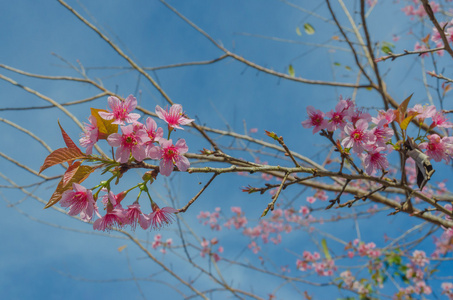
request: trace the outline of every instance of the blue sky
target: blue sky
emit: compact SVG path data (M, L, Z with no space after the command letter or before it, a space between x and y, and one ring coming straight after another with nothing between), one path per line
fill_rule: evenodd
M131 269L136 277L149 279L140 281L140 286L147 299L154 299L156 291L162 291L164 300L181 297L169 288L152 280L169 281L168 275L161 274L157 266L145 258L143 252L115 232L109 235L93 234L92 227L50 209L43 210L43 204L17 190L0 188L0 196L13 203L20 202L15 208L0 200L0 271L0 289L5 299L46 299L143 298L132 278ZM150 73L175 102L182 104L187 114L201 124L220 129L230 128L243 134L245 121L248 129L258 128L255 138L266 139L263 130L277 131L291 148L319 162L325 154L326 142L299 124L306 116L306 106L311 105L326 111L334 106L339 96L351 97L353 90L309 85L279 79L259 72L227 58L217 64L160 70ZM354 82L356 72L349 72L344 66L355 67L349 53L325 48L314 48L303 43L327 44L333 35L339 34L332 25L301 12L283 1L269 0L239 1L170 1L172 5L228 49L258 64L285 73L290 63L298 76L314 79ZM83 65L87 76L97 78L109 89L123 96L135 94L144 108L154 110L155 105L165 105L164 98L143 78L128 70L100 69L96 67L128 67L127 63L93 32L56 1L18 1L4 1L0 11L2 46L0 50L0 63L29 72L46 75L80 76L61 59L77 67ZM186 62L210 60L223 55L217 48L158 1L68 1L70 5L101 29L141 66L154 67ZM231 206L242 206L252 222L258 222L258 217L270 199L269 195L246 195L240 191L242 186L263 184L259 179L225 175L214 183L183 217L187 223L203 237L210 239L215 235L200 224L196 217L200 210L212 211L216 206L228 213ZM56 120L75 141L81 130L58 109L0 111L0 117L13 121L43 138L54 149L64 146ZM382 63L381 72L385 74L389 91L397 99L402 100L413 92L413 102L427 103L426 93L420 79L420 66L414 57ZM1 138L0 151L35 170L39 168L48 153L41 145L6 124L0 122ZM61 103L85 98L99 93L87 84L32 79L1 69L1 73ZM412 25L394 5L378 4L369 20L372 35L375 40L391 41L393 34L400 34ZM159 201L171 203L164 186L169 184L181 207L198 192L201 182L206 182L209 175L176 174L169 180L161 180L153 190ZM405 216L386 217L386 213L381 213L374 218L360 223L362 235L382 241L384 232L396 236L417 222ZM22 107L48 105L44 101L4 81L0 81L0 108ZM289 265L295 273L295 255L282 255L282 249L317 250L308 235L300 233L287 238L278 251L271 247L266 253L281 265ZM19 185L35 183L37 178L1 158L0 172ZM249 275L240 269L231 267L224 270L226 276L240 282L239 286L246 289L250 283L259 280L266 286L272 286L273 281L260 274ZM233 257L245 248L247 240L234 230L219 233L227 254ZM209 145L190 130L176 132L176 138L187 138L190 152L196 152ZM346 221L341 228L332 223L320 226L321 230L346 238L354 236L354 224ZM71 111L83 122L89 117L89 107L107 108L107 97L79 106ZM376 92L358 91L357 105L381 108L381 100ZM29 192L47 201L57 182L51 182ZM328 17L325 5L318 6L316 1L294 1L300 6ZM413 48L412 36L402 35L396 52ZM308 21L316 30L315 35L297 35L296 29ZM437 165L438 171L434 180L441 181L451 175L451 170ZM173 261L155 251L156 256L175 268L180 266L177 258ZM176 224L160 234L177 240ZM133 184L141 175L130 171L124 186ZM137 237L152 241L156 232L136 232ZM279 290L279 300L294 297L291 290ZM60 174L62 168L55 167L45 171L48 176ZM197 276L193 270L186 268L182 271L186 278ZM295 41L290 43L268 39L263 36ZM326 289L322 292L337 296L336 289ZM423 29L414 26L413 32L420 37ZM306 204L305 197L300 197L297 207ZM305 287L310 292L320 297L320 291ZM127 251L119 252L116 248L127 244ZM210 282L198 282L198 287L210 286ZM99 174L86 184L99 182ZM231 140L222 137L221 142L227 146ZM5 180L0 178L0 185L11 185ZM300 191L287 193L290 199ZM344 15L339 14L340 22L346 22ZM251 255L250 261L257 263L257 258ZM376 222L384 225L376 231ZM254 158L243 152L246 159Z

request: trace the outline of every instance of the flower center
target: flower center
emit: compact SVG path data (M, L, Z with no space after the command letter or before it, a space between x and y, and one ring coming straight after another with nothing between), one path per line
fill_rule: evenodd
M127 135L123 136L122 141L123 146L129 148L130 148L138 144L136 137L132 134Z
M355 130L352 134L353 135L351 135L355 142L356 141L362 141L363 137L363 132L359 130Z
M176 161L175 160L179 153L177 149L176 149L174 145L173 145L169 147L165 149L164 148L164 152L163 159L168 160Z

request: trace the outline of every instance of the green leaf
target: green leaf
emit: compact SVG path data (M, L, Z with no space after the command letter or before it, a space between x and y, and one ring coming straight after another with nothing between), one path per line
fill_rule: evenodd
M337 66L341 66L341 64L337 62L334 62L334 65Z
M321 243L325 258L328 260L331 260L332 259L328 249L326 240L324 239L322 239Z
M385 42L382 42L381 51L386 54L389 54L387 53L392 52L395 46L394 44L387 42L383 41Z
M307 34L312 35L315 33L315 29L314 28L311 24L307 23L304 24L304 29Z
M299 27L296 27L296 32L298 36L302 36L302 35L301 31Z
M290 64L288 68L288 72L291 77L295 77L295 71L292 65Z
M350 68L352 67L347 66L345 66L345 69L349 71L353 70Z

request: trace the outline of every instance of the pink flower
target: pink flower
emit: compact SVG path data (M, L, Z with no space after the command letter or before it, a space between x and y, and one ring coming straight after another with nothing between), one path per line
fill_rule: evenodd
M59 204L63 207L70 207L68 214L72 216L77 215L80 213L80 217L83 221L87 222L91 220L94 212L97 208L94 200L92 195L92 191L76 183L73 183L73 190L68 190L63 193Z
M93 229L97 230L108 231L114 227L114 226L117 227L121 228L123 224L123 220L125 215L125 213L124 209L118 208L113 208L113 206L108 204L107 209L107 213L101 218L96 220L93 224Z
M362 119L368 122L370 122L372 119L371 115L367 113L365 113L360 110L356 109L357 110L352 111L348 117L348 118L352 123L354 126L358 120Z
M152 228L159 229L165 226L170 224L175 220L175 216L174 213L178 212L178 210L170 207L163 207L161 210L158 205L153 202L152 205L153 212L148 215L148 223L149 221L148 228L150 224Z
M414 47L414 51L424 51L428 50L428 49L425 44L421 44L418 42L417 41ZM426 52L419 55L422 57L428 57L429 55L430 54Z
M104 195L102 198L102 202L107 208L109 204L113 206L113 208L121 208L122 210L121 202L125 197L127 194L127 192L126 191L120 192L120 193L116 195L111 191L109 191L108 194ZM108 191L105 189L103 189L103 191Z
M131 113L137 105L137 100L133 95L129 95L123 102L116 97L112 96L108 98L108 102L112 112L99 112L99 114L102 118L106 120L111 120L113 119L116 120L111 123L115 124L124 125L126 121L126 123L132 123L136 121L140 118L140 115L136 113Z
M417 104L412 108L407 110L410 112L416 112L420 114L415 117L420 123L422 122L427 118L431 118L436 114L436 110L435 106L431 105L432 106L423 106L419 104Z
M314 126L313 133L314 134L327 127L327 120L324 119L324 114L320 110L316 110L313 106L309 106L306 108L309 118L309 119L301 123L304 128L309 128L313 126Z
M133 125L129 125L125 126L121 126L122 135L117 133L110 134L107 139L110 146L119 148L116 151L116 161L123 163L127 163L129 159L130 153L137 161L141 161L146 158L146 154L144 145L149 139L148 135L146 131L142 129L135 131L133 129Z
M419 149L426 149L426 154L437 162L440 162L443 158L448 164L453 150L453 137L445 137L441 139L439 135L435 134L426 136L430 141L419 144Z
M361 119L356 123L355 129L352 124L347 124L344 129L347 136L341 143L345 148L351 148L352 146L354 152L359 153L363 152L364 148L364 145L375 140L375 138L368 130L368 124L365 120Z
M189 168L190 164L189 160L181 154L188 152L188 148L186 144L184 139L178 140L175 145L172 144L172 140L167 140L162 138L159 142L160 146L154 146L149 150L148 155L151 159L161 159L160 164L160 171L162 175L167 176L171 174L173 170L173 166L176 165L180 171L185 172Z
M376 124L380 124L378 123L385 118L386 122L384 126L383 124L384 127L393 121L395 118L394 110L392 109L388 109L387 111L381 110L379 110L378 115L376 118L372 117L372 122Z
M441 112L436 112L432 117L433 122L430 126L430 128L438 127L449 128L453 127L453 124L447 120L446 116Z
M194 121L194 119L190 119L186 118L182 112L182 106L178 104L175 104L170 107L169 111L162 109L158 104L155 109L155 110L158 117L168 123L168 126L173 128L184 129L178 125L186 125Z
M306 198L306 201L311 204L313 204L316 200L316 198L311 196L310 196Z
M367 174L371 175L377 170L386 170L389 166L388 159L387 161L386 154L382 152L385 151L385 147L372 147L375 149L369 150L368 149L368 153L365 156L364 163L366 170Z
M352 102L348 102L347 100L340 100L340 102L336 105L335 110L332 110L325 115L331 119L328 121L327 130L330 131L334 131L339 128L343 129L346 124L346 118L349 117L351 105Z
M151 139L146 144L157 142L163 137L163 129L159 127L158 129L156 122L152 119L153 118L148 117L145 122L145 124L144 128L148 134L148 137Z
M429 260L426 256L426 254L424 251L416 250L412 253L412 257L411 259L412 263L420 267L423 267L427 264L429 264Z
M384 126L388 124L386 119L381 119L375 128L372 129L371 132L375 137L375 142L376 146L381 147L385 147L387 142L394 134L393 130L387 126L388 127Z
M138 203L134 203L134 204L128 206L128 208L125 212L124 220L124 224L129 224L134 231L138 222L140 225L143 229L146 229L150 226L149 221L147 216L143 214Z
M92 149L94 145L99 139L99 130L97 126L97 122L95 117L91 115L90 114L89 120L90 124L85 123L84 131L83 135L79 140L81 146L88 149L86 149L86 153L87 155L91 155L92 153Z

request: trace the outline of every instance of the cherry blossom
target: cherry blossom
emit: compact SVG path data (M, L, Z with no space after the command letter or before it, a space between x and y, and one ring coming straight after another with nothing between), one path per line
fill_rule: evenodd
M146 131L142 129L135 131L133 125L128 125L126 126L121 126L122 134L116 133L110 134L107 140L110 146L114 147L118 147L116 151L116 161L123 163L127 163L131 154L137 161L141 161L146 158L146 153L145 149L144 144L150 140Z
M151 226L151 228L158 229L170 224L175 220L175 216L174 213L178 212L178 210L170 207L164 207L161 209L158 205L153 202L152 205L153 212L148 215L147 218L149 223L150 223L147 227Z
M408 109L408 112L416 112L420 114L414 117L421 123L422 121L423 123L426 118L430 118L433 117L436 112L436 110L435 106L431 105L432 106L423 106L419 104L417 104L412 108Z
M386 155L386 154L382 152L385 151L386 147L374 147L370 148L367 148L367 154L363 154L365 155L364 163L366 171L369 175L370 175L374 174L376 170L385 170L388 168L389 164Z
M419 144L419 149L426 149L426 154L431 158L435 160L433 161L440 162L443 158L448 164L453 150L453 137L446 137L440 138L440 136L436 134L432 134L427 136L429 141Z
M94 145L99 139L99 130L97 126L97 122L95 117L91 115L89 117L89 124L85 123L84 131L83 135L79 140L81 146L88 149L86 149L86 153L87 155L91 155L92 153L92 149Z
M375 136L371 132L367 131L368 127L368 123L362 119L357 122L355 128L352 124L347 124L344 129L347 136L341 143L345 148L353 148L354 153L359 153L363 152L365 146L368 142L372 142L375 140Z
M148 134L150 141L149 141L145 143L147 146L159 141L163 136L163 129L160 127L158 128L156 123L152 118L148 117L145 122L144 128Z
M148 155L151 159L155 159L157 160L161 159L160 164L160 173L165 176L170 176L173 170L174 165L176 165L180 171L185 172L189 168L190 164L188 159L182 155L188 151L188 148L186 144L184 139L178 140L174 146L171 139L167 140L162 138L159 142L159 146L155 146L149 149Z
M339 128L343 129L346 124L346 118L349 117L350 111L349 109L352 108L349 103L345 100L340 100L338 104L336 105L335 110L331 110L330 112L326 113L326 116L331 119L328 121L327 130L330 131L334 131Z
M80 214L80 218L84 221L87 222L91 220L94 213L97 209L95 202L92 195L92 191L88 189L77 183L73 183L73 190L68 190L63 193L59 204L63 207L70 207L68 214L72 216Z
M386 146L386 142L390 140L393 136L394 134L393 129L392 129L387 126L384 126L388 123L386 119L381 119L377 124L377 126L371 130L371 132L375 137L375 142L376 146L380 147L384 147Z
M372 122L378 125L381 120L386 120L385 124L382 125L385 127L387 125L388 128L388 124L392 122L395 118L394 110L392 109L388 109L387 111L381 110L378 111L378 113L377 117L372 117Z
M178 125L186 125L194 121L194 119L190 119L185 117L182 111L182 106L178 104L173 104L168 111L163 109L158 105L156 106L155 111L159 118L163 120L168 123L168 126L174 128L181 129L183 130L184 129Z
M313 126L314 126L313 130L313 134L314 134L327 127L328 122L324 118L324 114L320 110L316 110L313 106L307 106L307 108L306 108L309 118L308 120L302 122L302 126L305 128L309 128Z
M439 127L445 128L449 128L453 127L453 123L449 122L444 114L440 112L436 112L432 117L432 123L430 126L430 128Z
M149 222L147 216L142 212L139 204L137 203L133 203L135 204L129 205L127 210L125 210L124 220L124 224L129 224L134 231L138 222L140 225L143 229L147 229L149 226Z
M107 113L108 112L99 112L99 114L103 119L108 120L114 120L111 124L125 125L125 123L132 123L136 121L140 118L140 115L136 113L130 113L135 109L137 105L137 100L133 95L129 95L124 101L122 101L116 97L112 96L108 98L108 103L112 111Z
M120 208L113 208L113 205L107 205L107 213L101 218L96 220L93 224L93 229L103 231L107 230L108 231L115 227L121 228L123 225L123 221L125 214L125 213L124 209Z
M428 50L427 46L423 43L421 44L418 42L417 41L414 47L414 51L424 51ZM429 53L425 52L420 55L420 57L429 57Z

